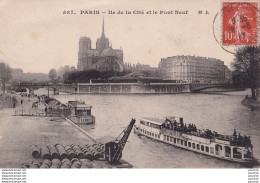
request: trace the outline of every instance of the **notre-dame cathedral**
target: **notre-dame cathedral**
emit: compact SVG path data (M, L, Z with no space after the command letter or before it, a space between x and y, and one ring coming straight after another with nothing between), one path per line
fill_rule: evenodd
M91 39L88 37L81 37L79 41L78 63L77 68L79 71L88 70L94 69L100 71L123 71L124 69L123 56L123 52L120 48L120 50L112 49L112 46L109 45L109 39L105 37L104 28L104 18L103 20L102 29L102 33L100 38L97 39L96 44L96 49L92 49L91 46Z

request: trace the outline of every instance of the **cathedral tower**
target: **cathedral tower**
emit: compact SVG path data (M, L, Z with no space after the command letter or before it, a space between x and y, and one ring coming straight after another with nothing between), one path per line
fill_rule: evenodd
M88 37L81 37L79 41L79 45L78 58L78 64L77 69L80 70L84 68L84 59L87 55L88 52L91 48L91 39Z

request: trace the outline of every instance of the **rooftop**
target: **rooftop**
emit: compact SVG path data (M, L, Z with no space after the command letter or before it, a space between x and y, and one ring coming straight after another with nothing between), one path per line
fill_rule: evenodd
M148 117L144 117L139 120L141 120L155 124L161 125L161 124L165 123L165 118L154 118Z
M91 108L92 106L88 104L83 103L85 102L75 101L68 101L68 104L75 107L80 108Z

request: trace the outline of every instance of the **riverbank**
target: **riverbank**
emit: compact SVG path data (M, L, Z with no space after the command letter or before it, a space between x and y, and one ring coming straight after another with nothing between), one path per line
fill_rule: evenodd
M55 121L53 118L47 117L13 116L15 110L20 109L27 110L31 108L33 102L38 99L30 98L30 100L23 100L23 104L19 104L14 108L8 108L0 110L0 161L0 168L19 168L24 163L29 163L32 161L32 157L31 152L34 145L40 146L49 145L61 144L65 145L70 144L86 144L92 142L88 137L81 133L77 129L73 127L67 122L63 119L60 120L56 118ZM18 100L22 100L20 96L17 96Z
M259 100L254 100L252 97L246 96L241 102L242 105L247 106L253 109L259 109L260 108L260 104Z
M225 95L240 96L244 96L249 95L251 94L251 90L250 89L240 90L221 90L221 89L218 91L211 91L209 90L201 91L200 94L210 94L221 95Z

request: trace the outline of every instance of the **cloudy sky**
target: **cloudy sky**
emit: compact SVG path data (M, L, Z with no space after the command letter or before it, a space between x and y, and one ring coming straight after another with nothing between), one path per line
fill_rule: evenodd
M105 35L108 37L113 48L117 49L121 46L124 52L124 62L149 64L157 67L161 58L177 55L192 55L218 58L224 61L228 66L233 59L233 55L223 50L218 44L214 38L213 33L213 21L215 16L221 9L221 0L181 0L148 0L144 1L134 0L108 0L104 1L88 0L77 1L61 0L26 0L22 1L18 0L0 0L0 60L7 62L12 68L21 68L26 72L42 72L47 73L52 68L58 68L65 65L76 66L77 62L78 43L80 36L86 36L91 38L92 42L92 48L95 48L96 39L101 36L102 19L104 15L105 22ZM169 11L188 11L188 14L160 14L160 11L169 12ZM80 10L93 11L99 11L99 14L80 14ZM108 14L109 10L117 12L122 10L123 14ZM73 10L74 14L62 14L66 10ZM146 14L147 11L154 11L158 11L158 14ZM199 9L205 13L206 9L210 14L198 14ZM133 11L137 12L143 10L144 14L133 14ZM125 14L126 10L132 12L132 14Z

